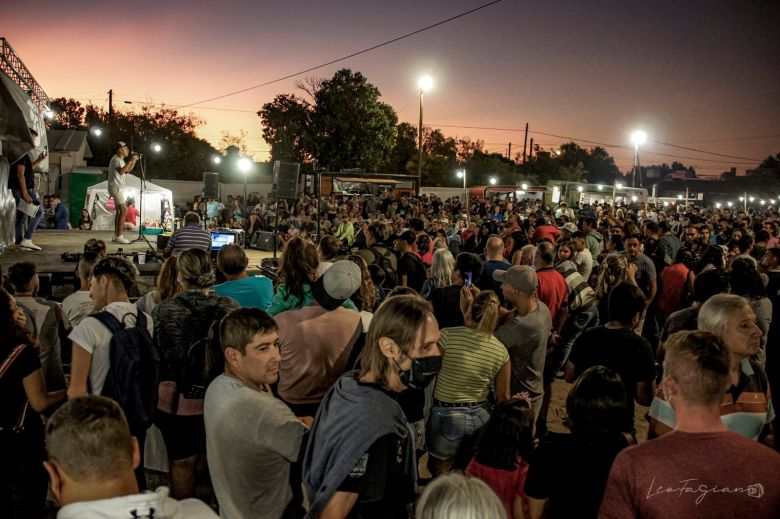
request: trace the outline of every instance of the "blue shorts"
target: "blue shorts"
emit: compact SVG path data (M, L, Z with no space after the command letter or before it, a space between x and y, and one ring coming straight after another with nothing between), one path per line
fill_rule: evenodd
M482 406L472 407L446 407L434 405L431 410L428 420L426 430L427 447L430 456L443 460L450 459L455 457L462 442L466 437L472 435L483 427L488 421L490 414L486 404Z

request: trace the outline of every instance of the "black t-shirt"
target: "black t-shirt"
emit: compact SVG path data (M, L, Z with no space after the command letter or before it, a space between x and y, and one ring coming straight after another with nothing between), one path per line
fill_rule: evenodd
M8 189L21 189L21 187L18 179L17 168L20 165L24 166L24 175L26 188L30 189L34 187L34 176L32 162L27 153L25 154L19 159L11 164L8 181Z
M421 293L426 277L425 265L422 262L414 253L406 252L398 260L397 272L399 284L403 275L407 275L407 286Z
M636 386L638 382L651 382L655 380L656 376L654 355L649 341L629 330L621 329L609 329L604 326L600 326L586 331L577 339L572 348L569 359L575 366L577 376L592 366L603 365L615 371L621 378L625 386L633 417L634 401L636 394Z
M380 438L356 462L351 471L339 487L338 491L360 494L357 501L347 517L351 519L391 519L408 517L407 506L415 501L415 482L411 474L407 474L404 465L408 442L393 433Z
M602 500L610 469L615 458L622 449L628 446L627 440L621 435L589 437L573 434L552 433L537 447L532 456L524 487L525 494L536 499L549 499L546 518L596 518Z
M433 307L434 313L440 328L464 326L464 318L460 308L460 294L462 287L458 285L451 285L451 286L435 289L431 293L429 297L431 303Z

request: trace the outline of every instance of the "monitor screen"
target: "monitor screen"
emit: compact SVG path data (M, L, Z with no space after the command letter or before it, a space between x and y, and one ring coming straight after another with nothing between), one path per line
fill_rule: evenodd
M229 233L211 232L211 244L212 250L217 250L222 248L223 246L235 243L236 234Z

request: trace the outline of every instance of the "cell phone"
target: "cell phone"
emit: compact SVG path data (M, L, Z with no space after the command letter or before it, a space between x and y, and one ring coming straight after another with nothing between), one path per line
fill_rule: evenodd
M465 285L466 287L470 287L472 284L472 272L466 272L465 281Z

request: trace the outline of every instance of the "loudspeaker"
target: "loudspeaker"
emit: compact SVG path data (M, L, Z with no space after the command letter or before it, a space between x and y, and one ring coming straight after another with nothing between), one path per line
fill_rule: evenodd
M203 172L203 195L207 198L212 198L219 199L219 174L216 172Z
M298 179L300 167L300 163L294 163L275 161L273 171L273 181L276 192L277 199L293 199L297 198L298 192Z
M252 237L249 246L250 249L265 251L272 251L274 244L274 233L265 231L257 231Z

